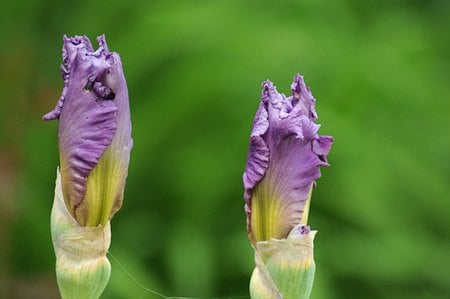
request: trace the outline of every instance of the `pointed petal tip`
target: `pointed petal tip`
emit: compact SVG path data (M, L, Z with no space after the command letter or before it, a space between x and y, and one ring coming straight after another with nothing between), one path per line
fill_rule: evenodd
M304 101L304 106L309 107L308 110L309 110L308 115L311 120L315 121L319 118L315 110L315 100L310 89L306 84L303 76L298 73L294 77L291 85L292 97L292 101L294 106L300 101Z
M262 87L263 85L263 89L268 89L273 88L273 83L268 79L264 81L263 80Z
M59 115L54 111L54 110L42 116L41 119L44 121L48 121L57 119Z
M105 52L109 53L109 49L106 41L106 37L105 34L103 34L98 36L97 37L97 42L99 46L100 52Z
M267 80L262 83L262 85L263 89L261 93L261 99L263 103L266 103L270 101L270 99L272 99L277 92L276 88L273 83L269 80Z
M304 78L300 73L296 73L294 76L293 81L295 83L304 83Z
M301 91L305 87L305 83L303 77L298 73L294 76L293 80L293 84L292 82L291 87L292 94L294 98L299 99Z
M101 44L106 42L106 37L105 33L102 34L96 37L98 43L99 43L100 46Z
M263 93L272 92L275 90L276 90L276 88L273 83L272 81L271 83L271 81L267 79L268 80L263 81L262 85L263 89Z

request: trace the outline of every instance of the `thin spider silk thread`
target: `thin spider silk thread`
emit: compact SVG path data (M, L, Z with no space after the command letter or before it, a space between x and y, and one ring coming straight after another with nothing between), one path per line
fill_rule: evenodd
M112 251L108 251L108 254L128 277L137 285L145 291L152 294L164 299L201 299L203 298L195 297L191 297L171 296L167 296L156 291L146 287L135 278L118 260L111 252ZM214 297L210 299L232 299L249 298L248 296L242 295L243 296L227 297L220 298L218 297ZM140 297L142 298L145 294L144 294Z

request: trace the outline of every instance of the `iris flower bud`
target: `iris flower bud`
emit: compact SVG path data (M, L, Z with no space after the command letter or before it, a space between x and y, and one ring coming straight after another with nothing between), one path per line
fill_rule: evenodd
M254 119L247 162L243 177L245 206L249 238L255 250L256 267L252 276L250 288L252 298L308 298L311 290L314 268L312 248L315 231L305 230L308 215L312 189L320 175L320 166L329 166L326 157L330 150L333 139L329 136L319 136L317 133L320 126L316 123L315 100L301 75L296 75L291 86L292 95L288 97L279 93L270 81L264 82L261 101Z
M127 87L119 54L109 51L103 34L97 38L100 47L95 52L87 36L78 36L71 38L64 36L63 55L63 63L61 67L61 74L64 80L64 88L54 110L43 116L44 120L59 119L58 136L60 159L60 167L58 171L51 219L52 237L57 258L56 269L59 287L63 298L98 298L108 282L110 273L110 265L106 257L110 242L110 226L109 221L121 207L132 145L130 116Z

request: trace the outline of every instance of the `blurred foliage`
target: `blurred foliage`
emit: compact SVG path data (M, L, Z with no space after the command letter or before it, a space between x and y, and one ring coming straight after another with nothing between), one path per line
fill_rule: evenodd
M269 78L284 92L288 92L293 74L302 73L316 98L322 134L334 135L335 141L330 157L331 168L325 169L313 196L310 224L319 231L315 244L317 272L312 298L450 298L450 227L449 94L450 46L449 1L334 1L328 0L306 1L43 1L3 1L0 15L0 238L0 298L58 298L54 274L54 256L50 238L49 221L58 156L56 122L41 123L40 116L52 109L62 88L62 80L59 75L62 35L86 34L91 38L106 32L109 48L120 53L128 81L135 147L133 151L123 208L112 221L113 238L111 253L144 286L171 295L209 298L247 295L249 278L253 267L253 254L246 236L241 179L247 153L251 122L258 104L262 81ZM112 278L103 298L154 298L128 276L113 258Z

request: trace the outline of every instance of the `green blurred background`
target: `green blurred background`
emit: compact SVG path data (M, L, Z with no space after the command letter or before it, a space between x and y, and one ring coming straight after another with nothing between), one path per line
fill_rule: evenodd
M44 123L39 118L54 107L62 88L59 70L63 34L96 36L105 32L110 49L120 53L128 83L135 145L132 155L123 208L112 221L113 236L111 252L142 285L169 295L209 298L247 296L249 277L253 267L253 255L246 235L241 177L246 160L251 123L259 101L262 80L270 78L282 92L288 92L294 73L302 73L316 98L322 133L335 136L335 142L329 158L332 167L324 169L313 197L309 224L319 231L315 244L317 271L312 298L450 298L450 190L449 131L450 125L449 84L450 72L450 1L167 1L3 1L0 17L0 298L58 298L49 223L58 155L57 148L57 122ZM112 278L103 298L156 298L137 285L112 258Z

